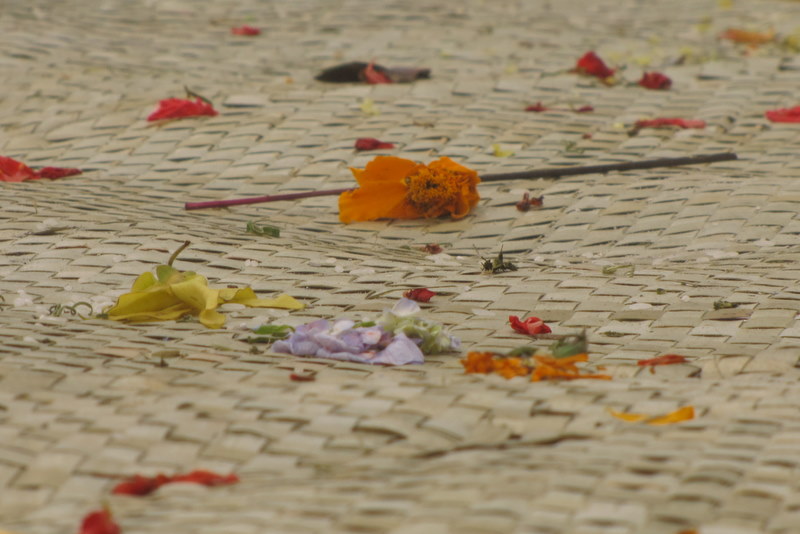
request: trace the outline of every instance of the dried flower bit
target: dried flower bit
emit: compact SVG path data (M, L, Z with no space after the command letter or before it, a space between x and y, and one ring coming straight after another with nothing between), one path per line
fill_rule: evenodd
M255 36L260 35L261 31L259 28L247 25L243 25L238 27L231 27L231 34L239 36Z
M254 344L259 343L272 343L278 340L287 338L295 329L288 325L277 325L272 324L268 325L263 325L253 330L255 337L247 337L246 342Z
M538 197L531 198L529 192L525 192L522 198L516 205L516 209L522 212L527 212L533 207L537 208L543 206L543 194Z
M375 116L380 115L380 109L376 106L374 101L370 98L364 98L360 104L360 108L361 112L365 115L371 116Z
M425 79L430 78L430 68L396 67L389 68L370 62L349 62L325 69L315 77L315 80L332 83L409 83L419 79ZM389 80L387 81L375 81L377 80Z
M147 121L153 121L201 116L216 116L218 113L209 101L203 97L197 95L194 100L175 98L170 98L159 101L158 108L147 117Z
M649 366L653 367L655 366L679 364L688 362L684 356L676 354L666 354L655 358L639 360L637 362L637 366Z
M317 372L315 371L307 371L302 373L298 373L294 372L289 375L290 381L301 382L308 382L315 381Z
M774 41L776 37L774 30L770 30L766 32L761 32L749 31L736 28L729 28L720 35L720 39L729 40L739 44L743 44L754 47Z
M254 234L264 236L276 237L280 237L280 228L270 225L259 225L253 221L249 221L246 226L246 232Z
M441 253L444 249L438 244L434 243L430 243L420 247L422 251L432 255Z
M625 274L628 276L632 276L635 272L635 268L633 264L625 264L621 265L615 265L617 266L611 265L607 266L602 269L602 273L608 275L613 275L619 270L623 269L628 270Z
M525 109L526 112L544 112L549 110L550 109L546 107L540 102L536 102L536 104L527 106Z
M500 144L494 143L496 144L492 144L491 149L492 153L495 157L502 158L513 156L515 153L511 150L506 150L502 148Z
M565 152L570 153L582 154L585 150L581 147L579 147L577 141L564 141L563 143Z
M670 88L672 84L672 80L665 75L659 72L645 72L640 80L639 79L638 85L648 89L657 90L666 90Z
M695 415L695 411L693 406L685 406L667 414L652 416L644 414L634 413L619 412L609 408L607 410L611 415L624 421L635 423L642 423L656 426L676 423L694 419Z
M567 335L562 339L556 341L550 346L550 350L554 358L565 358L580 354L584 354L588 353L588 342L586 332L585 330L578 334Z
M608 67L598 55L594 51L589 51L584 54L577 62L572 72L584 75L597 77L605 83L610 83L615 70Z
M637 135L640 130L644 128L654 128L677 127L683 129L702 129L706 127L706 122L702 120L675 118L654 118L656 119L641 120L637 121L628 133L631 136Z
M483 272L487 272L493 274L509 271L516 271L517 267L510 261L505 261L503 254L502 246L496 258L489 259L481 257L481 267Z
M432 297L438 294L426 288L416 288L407 291L403 293L404 297L412 300L418 302L426 303L430 301Z
M765 112L765 117L772 122L781 123L800 123L800 106L796 106L791 108L783 108L771 110Z
M95 511L88 514L83 518L79 534L121 534L121 529L115 521L107 503L102 510Z
M551 328L540 319L532 316L527 318L523 321L517 316L508 316L510 325L514 331L526 335L534 336L540 334L547 334L552 332Z
M45 167L37 171L32 169L23 163L8 157L0 156L0 182L19 182L43 178L54 179L80 174L82 173L81 169L53 167Z
M53 316L59 317L65 312L72 316L77 316L83 319L87 319L92 313L94 308L89 302L81 301L71 305L67 305L55 304L48 309L48 313ZM88 315L86 316L79 313L77 308L81 306L88 308Z
M735 303L720 299L713 303L714 310L729 309L735 308L739 307L740 303Z
M391 149L395 148L395 144L381 141L375 138L358 138L356 141L354 146L356 150L361 151L366 151L382 149Z
M529 345L524 345L515 348L508 352L505 356L516 357L529 357L533 355L537 351L537 347L527 346Z

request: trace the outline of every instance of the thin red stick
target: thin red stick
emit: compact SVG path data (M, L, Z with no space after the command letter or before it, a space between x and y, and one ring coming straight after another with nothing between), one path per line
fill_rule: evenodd
M343 188L341 189L333 189L308 192L293 193L273 195L269 195L258 197L198 202L189 202L185 203L185 210L193 210L207 208L214 208L259 203L306 198L312 197L338 195L353 188Z

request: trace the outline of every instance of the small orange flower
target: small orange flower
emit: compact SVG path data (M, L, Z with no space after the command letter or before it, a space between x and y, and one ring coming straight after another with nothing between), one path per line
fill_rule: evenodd
M756 46L770 42L775 39L775 32L772 30L763 33L759 32L750 31L734 28L729 28L719 36L720 38L730 40L738 43L752 46Z
M494 360L494 372L508 379L518 376L526 376L532 372L530 368L523 364L521 359L516 357L508 357L504 358L498 358Z
M468 352L466 359L460 360L467 374L475 373L486 374L490 373L495 370L494 354L490 352Z
M555 379L581 379L585 378L610 380L611 376L602 374L581 374L575 363L588 361L588 355L585 353L575 355L563 358L555 358L551 356L539 355L534 355L534 359L537 364L531 376L531 381L537 381Z
M476 172L444 157L427 165L418 164L410 160L389 156L379 156L366 165L366 169L350 169L359 184L359 189L343 192L339 197L340 218L342 222L366 221L384 218L412 219L419 218L433 218L448 214L457 219L466 216L479 199L476 187L480 180Z

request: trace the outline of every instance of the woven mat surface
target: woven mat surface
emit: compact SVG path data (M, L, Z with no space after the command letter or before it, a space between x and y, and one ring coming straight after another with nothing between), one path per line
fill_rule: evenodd
M85 513L108 501L125 534L385 533L672 534L695 527L704 534L800 533L800 382L800 352L799 127L766 121L764 110L796 105L800 63L793 50L771 43L754 49L717 39L728 26L792 34L800 20L800 3L788 1L464 0L457 2L128 0L76 1L4 0L0 13L0 154L37 166L80 167L83 176L0 185L0 319L0 527L22 534L73 532ZM414 286L440 293L424 310L462 338L464 349L508 349L526 342L508 327L508 315L536 315L560 333L588 331L592 366L603 366L614 380L535 383L464 373L457 354L428 357L424 365L388 368L279 355L243 342L248 326L276 320L296 325L319 317L374 317ZM463 220L387 221L341 225L334 196L186 213L183 202L351 186L350 166L361 167L376 154L352 150L358 137L376 137L398 145L387 153L425 162L445 154L482 173L734 151L740 160L703 166L480 185L480 205ZM227 328L212 331L193 321L131 325L59 314L57 308L85 300L100 310L129 288L136 276L162 262L186 239L192 242L175 266L205 274L214 285L251 285L260 296L286 292L308 304L302 312L226 308ZM373 59L385 65L430 67L432 79L397 85L324 84L313 79L320 70L340 62ZM184 472L199 468L238 473L242 483L227 487L167 486L145 499L108 495L119 476ZM159 99L182 95L184 85L214 101L220 115L153 124L144 120ZM566 72L590 49L624 70L613 88ZM607 408L657 414L693 404L697 418L672 426L633 425L610 417ZM655 117L703 118L706 129L647 129L628 135L635 120ZM644 68L662 70L675 82L671 91L649 91L635 85ZM496 275L481 273L480 256L493 257L501 248L520 270ZM644 370L635 362L668 353L683 354L689 363ZM551 107L594 106L594 113L522 111L537 100ZM280 227L279 239L245 233L249 220ZM543 208L521 213L514 206L525 191L544 198ZM233 37L229 28L245 23L262 28L258 37ZM296 370L317 370L315 382L289 381ZM445 253L429 256L419 248L439 242ZM162 367L154 352L180 351ZM720 300L738 304L736 309L714 310ZM515 155L495 157L493 143Z

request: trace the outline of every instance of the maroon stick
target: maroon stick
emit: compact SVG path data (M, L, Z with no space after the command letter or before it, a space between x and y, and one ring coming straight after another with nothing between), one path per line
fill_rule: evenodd
M543 169L510 173L488 174L481 177L482 182L524 179L553 178L564 176L609 172L681 166L734 160L739 159L735 153L718 153L705 155L648 160L601 165ZM354 188L345 188L274 195L237 199L199 202L188 202L184 205L186 210L221 207L307 198L321 196L338 195Z

